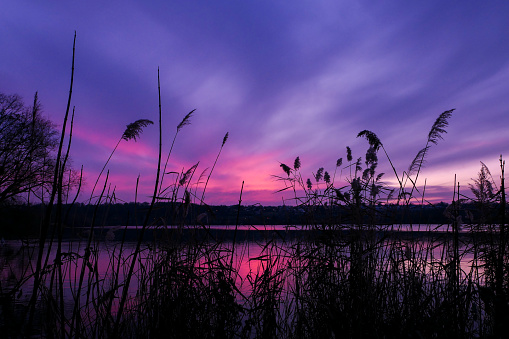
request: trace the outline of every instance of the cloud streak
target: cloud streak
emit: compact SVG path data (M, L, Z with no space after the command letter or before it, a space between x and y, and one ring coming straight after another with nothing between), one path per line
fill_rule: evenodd
M324 1L287 3L270 1L245 2L211 1L175 2L153 1L146 5L132 1L47 4L19 0L7 2L0 16L0 61L0 92L21 94L27 102L37 90L45 112L56 123L62 121L69 81L72 34L78 32L73 103L76 107L76 130L72 153L75 165L84 165L90 183L94 181L126 124L139 119L158 120L157 67L161 73L164 150L168 150L177 125L190 110L197 109L191 124L179 133L170 164L172 170L180 171L200 161L199 172L212 165L226 132L231 133L209 183L207 198L209 203L236 204L242 180L246 182L243 200L247 203L281 204L281 195L270 193L282 188L270 175L280 173L279 161L291 163L299 155L303 163L302 173L309 176L321 166L332 172L337 158L345 156L345 146L351 146L355 157L363 156L367 147L365 140L356 139L358 131L369 129L379 136L400 173L407 169L414 156L425 144L428 132L436 117L445 110L456 108L444 140L431 149L422 177L433 190L434 200L450 201L454 173L465 186L479 169L479 161L486 162L495 173L499 155L509 153L509 122L507 93L509 89L509 27L504 14L509 12L509 4L504 1L453 4L441 1L376 3L371 1ZM117 192L126 200L133 200L134 190L129 182L135 182L138 175L151 181L155 173L157 146L157 128L147 128L137 143L123 141L111 162L111 181L117 183ZM393 180L387 160L380 156L380 171L387 173L387 182Z

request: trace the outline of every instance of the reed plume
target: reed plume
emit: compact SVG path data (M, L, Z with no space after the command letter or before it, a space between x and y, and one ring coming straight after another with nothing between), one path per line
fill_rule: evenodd
M377 152L381 147L384 152L392 168L398 182L400 186L400 190L403 191L403 185L402 180L400 180L397 172L395 167L392 162L385 148L380 140L376 134L372 132L367 130L363 130L356 136L359 137L365 137L367 140L371 148L376 152Z
M122 136L122 139L126 141L132 140L136 141L136 140L140 135L144 127L146 127L154 123L150 120L146 119L140 119L136 121L127 125L127 127Z
M157 168L156 176L154 186L154 191L148 211L146 213L143 225L141 229L137 243L131 259L128 273L126 277L119 302L118 312L116 316L116 320L114 324L114 333L118 332L120 322L124 308L131 280L135 268L137 257L140 252L141 244L143 240L144 233L149 223L149 219L155 204L158 190L161 169L162 147L162 113L161 102L160 79L159 67L158 70L158 96L159 112L158 116L159 138Z
M184 126L189 125L190 125L190 119L195 110L193 110L189 112L177 126L177 132L179 132Z
M228 131L223 138L222 146L220 147L223 147L228 139L229 135Z
M412 182L412 194L415 187L420 171L422 167L425 162L425 159L431 146L430 144L438 144L438 140L443 139L443 134L448 132L444 129L448 126L448 119L452 116L452 112L456 109L451 109L440 114L438 118L435 121L429 133L428 134L428 138L425 147L420 150L410 165L408 170L407 179L414 173L416 174L415 178Z
M448 132L444 129L448 126L448 120L452 115L454 109L450 109L452 110L445 111L437 118L430 131L428 137L425 147L419 151L409 167L409 174L416 172L417 174L416 179L420 170L425 162L425 158L431 146L429 143L438 144L438 140L443 139L442 133L443 134Z
M322 179L323 175L324 169L325 168L321 167L317 170L317 174L316 172L315 178L316 182L318 182Z
M191 178L199 164L199 162L196 163L196 164L191 167L185 172L182 175L179 181L179 185L184 187Z
M332 177L332 182L334 182L337 170L337 168L341 167L341 166L343 162L343 158L338 158L336 162L336 166L334 170L333 179Z
M291 170L291 168L285 164L283 163L281 163L280 166L287 175L288 176L290 176Z
M138 137L139 138L144 127L146 127L154 123L150 120L146 119L139 119L134 122L127 125L126 128L121 137L118 141L99 174L93 187L90 197L90 201L92 200L95 189L105 169L119 145L122 140L128 141L133 140L136 142Z
M306 182L307 187L310 191L312 188L312 183L310 179L308 178Z
M225 144L228 139L229 135L229 133L227 132L224 137L220 149L213 165L205 183L205 185L202 193L201 202L202 203L204 202L204 198L206 189L210 178L215 167L222 150Z
M48 234L54 201L57 191L58 180L60 175L62 151L66 132L66 127L71 104L73 84L74 74L75 48L76 38L76 31L74 37L70 85L66 111L64 118L58 150L54 170L50 199L46 209L41 231L39 242L39 247L36 265L36 269L34 278L34 282L28 308L28 329L30 332L34 317L37 298L37 294L42 278L42 261L46 238ZM34 100L34 106L37 99L37 95ZM50 252L50 248L48 248L48 253ZM34 107L34 113L36 108Z
M331 179L329 174L326 170L324 174L323 178L324 176L324 181L328 184L330 184Z
M430 147L428 144L427 146L420 150L417 154L409 167L408 172L408 176L410 176L415 173L423 166L426 161L425 156Z
M481 161L481 169L479 173L477 179L472 179L474 182L474 184L468 184L471 191L475 196L479 202L485 202L495 197L495 194L493 192L496 185L493 179L490 171L486 165Z
M162 191L162 187L169 159L171 155L177 136L180 131L184 126L189 125L191 124L190 120L195 111L195 109L193 109L193 110L189 112L177 126L176 132L173 139L170 149L168 153L162 173L158 194L158 196L161 195Z
M383 146L380 140L375 133L372 132L368 130L364 130L360 132L359 132L357 136L358 137L365 137L367 140L370 146L373 147L374 150L376 151L380 150L378 149Z
M442 113L436 120L431 129L428 135L428 143L430 142L436 144L437 144L439 139L443 139L442 134L446 133L448 132L444 129L448 126L448 119L452 116L452 112L456 109L452 109Z
M294 169L297 170L301 167L301 163L299 155L298 158L297 156L294 162Z

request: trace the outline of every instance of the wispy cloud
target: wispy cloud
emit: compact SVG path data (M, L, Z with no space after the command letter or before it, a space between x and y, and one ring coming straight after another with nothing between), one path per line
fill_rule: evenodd
M434 119L445 110L456 108L445 139L431 149L423 175L439 200L454 173L466 184L476 174L479 159L496 167L499 154L507 153L509 120L508 109L509 51L507 17L509 3L503 2L454 4L441 1L376 3L321 1L311 3L262 1L237 3L224 1L163 2L140 3L129 1L119 4L94 1L85 3L38 4L30 1L7 2L0 14L0 61L0 92L18 93L29 99L38 89L45 113L58 123L62 119L69 82L72 36L75 29L78 35L73 103L76 107L76 128L73 155L75 165L84 164L91 176L98 172L127 123L142 118L157 120L157 67L161 71L164 147L168 148L178 123L189 110L196 109L192 122L178 137L171 165L179 169L200 161L200 170L212 165L220 147L223 134L231 132L209 185L207 200L235 205L242 180L246 181L244 201L276 203L281 200L266 192L280 189L269 177L278 172L279 161L290 161L301 155L304 176L322 166L334 166L336 159L344 155L346 146L351 146L356 157L363 155L368 145L354 137L360 130L369 129L378 134L400 172L406 169L418 150L422 148ZM157 145L157 128L145 131L138 143L122 143L111 164L112 180L118 180L118 191L129 197L129 182L141 174L143 178L153 178ZM380 170L390 174L387 161L381 156Z

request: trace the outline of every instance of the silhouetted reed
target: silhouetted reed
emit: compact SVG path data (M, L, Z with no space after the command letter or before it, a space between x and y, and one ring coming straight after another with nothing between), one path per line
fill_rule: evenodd
M242 184L232 240L212 231L207 220L214 216L204 201L207 185L227 139L226 133L210 173L194 178L199 162L187 169L167 171L170 157L178 134L189 123L194 109L178 125L165 162L162 167L162 112L158 69L159 111L159 150L157 171L151 203L124 217L126 226L132 220L139 220L135 243L127 241L128 228L103 228L105 218L98 213L100 204L109 205L116 201L114 189L110 188L108 170L97 201L88 200L92 216L80 233L87 232L83 240L65 240L63 234L72 212L63 208L63 165L56 166L53 186L38 244L22 244L17 247L0 247L1 276L11 271L0 286L0 325L5 334L15 336L111 338L165 337L174 338L362 338L501 338L508 330L509 261L507 245L504 163L500 158L501 178L499 187L484 164L470 188L476 198L469 200L455 183L452 202L445 211L450 223L442 225L415 224L403 225L400 219L416 202L427 205L424 193L418 182L419 174L431 145L437 143L444 133L453 110L443 112L433 125L424 148L419 151L406 172L398 173L380 139L371 131L362 131L357 136L366 138L369 147L364 157L354 159L350 148L346 147L346 165L340 157L331 172L320 166L310 179L303 176L300 157L296 157L292 167L280 163L284 176L274 176L285 186L280 190L293 192L292 203L304 212L299 225L288 225L290 229L302 230L296 234L283 230L267 230L262 224L243 235L238 223L243 191ZM151 121L143 119L129 125L107 160L94 186L94 190L120 142L135 139ZM380 149L384 151L399 185L391 188L383 182L384 173L377 173ZM68 136L67 152L61 157L72 90L72 77L58 157L64 165L68 158L72 129ZM154 218L151 212L164 209L164 217ZM137 201L139 177L134 195ZM149 232L153 241L144 239ZM31 282L31 293L25 291ZM9 268L17 264L21 269Z

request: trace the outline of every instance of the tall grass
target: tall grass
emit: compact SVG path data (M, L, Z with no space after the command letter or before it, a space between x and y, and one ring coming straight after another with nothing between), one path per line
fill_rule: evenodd
M405 172L398 172L379 138L372 131L361 131L358 136L366 138L369 146L365 156L355 160L347 146L346 165L338 158L332 175L321 166L308 180L301 172L301 159L297 156L292 167L281 163L285 175L276 177L284 186L281 190L293 191L293 203L305 212L299 225L288 225L301 230L296 237L285 231L267 231L261 226L241 235L238 214L232 240L210 230L202 213L212 216L204 201L206 187L228 137L224 137L211 171L194 178L199 162L187 170L166 171L177 136L189 122L194 110L187 114L178 126L165 162L162 167L162 111L158 70L159 108L159 157L152 201L145 210L138 209L136 215L126 215L126 226L130 220L142 220L135 244L127 242L128 228L118 230L121 240L112 242L114 229L101 236L98 205L115 203L115 194L108 184L109 171L96 201L89 200L91 219L85 240L66 241L62 235L72 210L65 211L62 199L62 178L72 139L65 131L72 93L72 79L58 156L63 164L56 167L52 194L47 204L40 240L36 245L24 244L16 248L1 247L2 272L9 277L0 285L0 324L4 333L11 336L111 338L165 337L176 338L462 338L502 338L508 329L509 262L507 244L504 162L501 157L501 180L498 186L485 164L470 188L476 198L468 200L457 183L447 213L451 223L441 226L439 233L436 225L403 225L399 219L415 202L426 203L425 188L418 185L419 173L431 145L441 139L453 110L442 113L432 126L425 145ZM143 119L128 126L107 160L94 186L94 190L120 142L136 138L151 121ZM377 173L380 149L391 165L399 187L389 187L383 182L384 174ZM153 219L153 209L166 209L165 218ZM61 153L66 136L69 145L62 159ZM154 233L154 241L146 241L144 235ZM240 212L243 189L242 184L238 208ZM18 259L19 267L8 270ZM245 241L258 232L254 241ZM30 282L32 287L25 299Z

